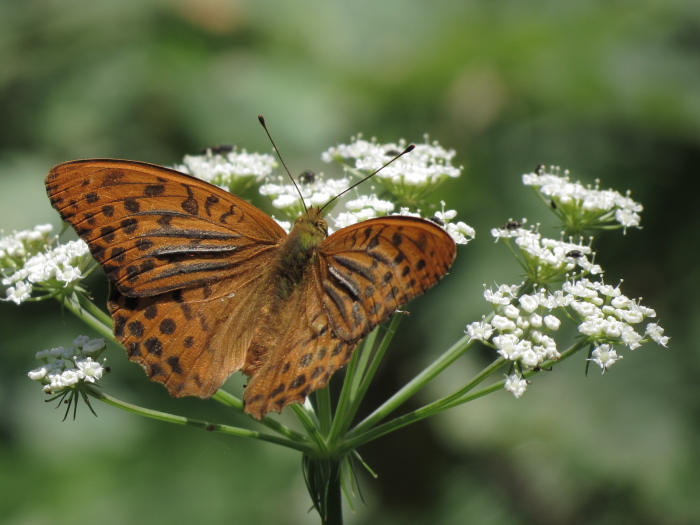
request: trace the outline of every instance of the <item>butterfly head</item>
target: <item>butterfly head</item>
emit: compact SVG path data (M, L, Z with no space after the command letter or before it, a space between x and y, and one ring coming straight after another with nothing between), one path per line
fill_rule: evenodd
M299 216L294 222L293 232L297 232L303 245L310 247L316 245L328 236L328 226L323 217L320 209L314 206L309 208L307 212Z

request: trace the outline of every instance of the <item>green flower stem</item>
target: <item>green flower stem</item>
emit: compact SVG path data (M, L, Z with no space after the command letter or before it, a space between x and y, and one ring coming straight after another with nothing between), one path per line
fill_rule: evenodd
M413 379L348 433L347 438L351 440L365 432L387 416L425 386L464 353L474 343L467 334L457 341L457 342Z
M309 411L306 406L295 403L289 406L305 429L309 437L315 445L312 452L306 452L311 456L323 455L323 453L327 451L326 441L323 436L319 431L320 424L316 417L312 417L312 415Z
M397 330L400 323L405 316L399 313L393 317L379 347L375 353L369 367L362 380L355 394L353 409L353 416L356 413L360 403L369 387L374 376Z
M289 439L302 443L307 441L305 436L285 426L275 419L266 417L259 421L254 420ZM239 399L221 388L210 398L228 407L233 409L242 414L245 414L243 402Z
M349 407L353 396L353 388L357 380L358 376L361 376L362 363L366 362L365 354L372 344L369 339L373 341L376 334L376 328L368 336L354 353L348 364L343 384L336 408L335 415L328 436L327 441L330 445L335 442L339 433L339 429L345 425L348 419L352 418Z
M114 341L112 330L111 320L88 299L82 300L79 299L75 300L73 298L63 301L63 304L76 316L97 332L107 340ZM92 312L95 312L94 316Z
M111 328L112 330L113 324L111 316L98 307L88 298L84 295L80 294L79 297L80 305L92 315L99 320L106 326Z
M349 434L349 438L342 446L341 451L351 450L361 445L388 433L436 414L450 407L458 405L465 394L488 377L495 373L506 364L507 360L501 357L495 361L476 376L465 386L452 394L376 427L359 435L355 434L356 429ZM488 387L491 392L503 387L503 380L497 388Z
M370 333L363 343L362 348L357 352L348 368L348 374L341 393L341 400L343 404L339 403L328 441L331 444L335 443L349 428L354 418L375 373L404 315L394 315L379 347L372 356L372 352L378 333L382 328L378 327ZM356 364L356 371L352 366ZM351 368L354 373L350 374Z
M309 446L285 438L222 424L213 424L205 421L193 419L139 407L122 401L101 392L95 389L89 389L88 392L91 396L108 404L129 412L146 417L170 423L199 428L203 428L209 431L216 431L235 436L253 438L273 443L306 453L310 453L312 451Z
M317 403L317 407L319 422L319 431L323 436L327 436L331 428L333 416L331 399L329 385L327 385L316 392L315 397Z

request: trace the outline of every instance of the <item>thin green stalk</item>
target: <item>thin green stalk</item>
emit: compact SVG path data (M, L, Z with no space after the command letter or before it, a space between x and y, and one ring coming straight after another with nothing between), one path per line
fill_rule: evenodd
M360 403L369 387L384 356L404 316L402 314L398 314L393 317L389 326L379 346L374 354L369 368L365 374L359 387L356 392L352 409L353 416L357 412Z
M306 453L310 453L312 450L309 446L285 438L222 424L213 424L205 421L188 418L148 409L127 403L108 395L93 388L88 390L89 395L108 404L129 412L146 417L170 423L201 428L211 431L216 431L235 436L252 438L273 443Z
M400 406L438 375L464 353L473 343L467 334L460 339L438 358L410 381L403 387L348 433L348 438L352 439L371 428Z
M317 406L320 433L324 436L328 436L332 423L333 415L331 398L329 384L324 387L316 391L315 395Z
M328 442L333 444L350 427L368 387L395 332L403 315L395 315L390 324L379 348L373 353L375 342L381 327L374 329L365 340L352 370L352 374L346 378L341 395L342 406L339 402L337 411L329 437Z
M344 425L346 420L352 417L348 412L348 408L351 402L353 394L352 393L356 378L362 374L359 362L364 360L364 354L368 351L369 339L375 334L375 330L361 343L359 347L354 353L348 364L338 402L330 431L328 434L327 442L331 444L335 442L340 428Z
M314 450L314 455L317 455L320 450L322 452L327 450L326 442L323 435L319 431L319 423L316 417L312 417L305 406L296 403L289 406L305 429L308 436L315 445Z
M83 295L79 295L80 305L91 314L96 318L101 321L104 325L111 328L113 325L113 323L110 315L105 312L97 306L87 297Z
M500 381L476 392L466 395L476 386L503 366L507 361L503 358L499 358L477 375L464 387L452 394L376 427L362 434L356 436L354 429L351 436L341 447L340 452L352 450L361 445L388 433L436 414L463 404L503 388L505 380ZM538 373L544 369L562 362L576 353L583 347L588 344L585 340L581 340L562 352L558 360L552 360L542 363L541 370L529 370L522 374L525 379Z
M103 337L113 342L114 338L112 331L111 319L106 323L99 318L105 319L105 314L95 307L101 314L98 318L81 305L79 301L74 301L69 299L62 302L62 304L67 308L76 316L97 332ZM88 304L92 304L89 300Z
M348 436L349 439L342 446L341 451L346 451L351 450L361 445L388 433L431 416L446 409L446 405L448 405L461 397L475 386L497 371L504 365L506 360L503 358L499 358L473 378L467 385L454 393L441 399L382 424L358 435L355 428Z
M287 427L276 420L269 417L266 417L259 421L251 417L251 419L292 440L302 443L307 441L305 436ZM220 388L212 397L211 399L221 403L226 406L244 414L244 406L242 401L228 392Z

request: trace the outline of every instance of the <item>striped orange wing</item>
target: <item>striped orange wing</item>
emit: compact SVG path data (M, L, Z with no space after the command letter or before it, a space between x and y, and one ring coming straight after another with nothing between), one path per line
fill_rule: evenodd
M365 221L342 229L330 236L318 246L321 295L324 308L338 337L348 342L355 342L362 338L378 324L387 320L403 305L415 297L424 293L444 277L455 259L456 245L447 232L430 221L409 217L384 217Z

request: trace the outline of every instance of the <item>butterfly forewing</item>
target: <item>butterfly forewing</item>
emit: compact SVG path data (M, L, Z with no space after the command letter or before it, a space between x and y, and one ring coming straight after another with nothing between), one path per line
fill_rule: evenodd
M272 219L250 204L212 185L172 170L143 163L107 159L69 162L55 167L47 177L47 190L52 203L62 216L88 244L94 257L103 267L109 279L124 293L131 296L148 296L207 282L211 280L246 274L257 264L256 257L275 248L286 234Z
M279 242L287 235L272 219L256 208L235 196L206 183L172 170L138 162L97 159L65 163L53 168L47 177L47 190L53 205L86 242L111 281L109 308L114 322L115 337L126 349L130 359L142 365L151 379L164 383L172 395L210 397L233 371L242 368L262 304L268 297L264 290L264 269L272 264Z
M390 318L399 307L426 291L444 277L455 258L456 246L450 236L441 228L425 220L406 217L384 217L365 221L342 229L330 236L319 245L322 301L335 331L344 341L355 342L366 335L378 324Z

